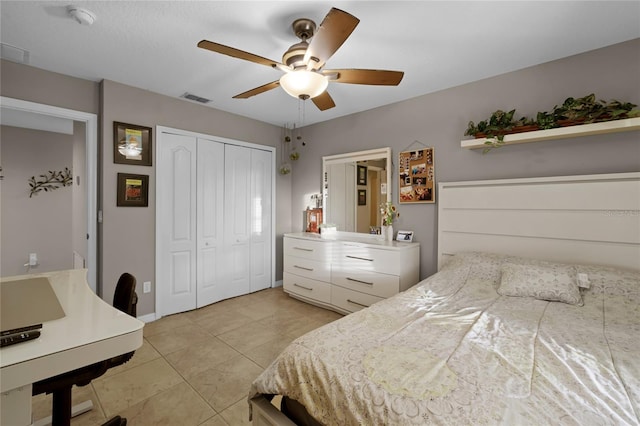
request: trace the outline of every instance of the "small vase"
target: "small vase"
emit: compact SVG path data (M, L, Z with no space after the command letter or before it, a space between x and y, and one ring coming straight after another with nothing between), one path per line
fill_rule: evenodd
M385 241L393 241L393 234L394 236L393 230L393 226L391 225L383 225L382 228L382 234L384 238Z

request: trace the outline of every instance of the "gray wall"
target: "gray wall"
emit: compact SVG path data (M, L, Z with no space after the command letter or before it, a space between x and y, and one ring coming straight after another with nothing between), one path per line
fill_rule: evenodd
M147 281L155 282L155 209L155 184L154 167L147 167L113 164L112 130L113 120L152 127L160 125L271 146L279 146L281 131L278 127L177 99L172 98L108 81L98 83L54 73L8 61L0 60L0 95L65 108L99 114L99 145L101 170L99 178L99 208L104 210L104 223L99 230L102 239L98 252L101 269L98 279L105 300L111 301L118 276L124 271L129 271L137 277L139 295L138 314L143 315L155 312L155 287L150 294L142 294L142 282ZM117 172L150 174L150 204L148 208L116 208L115 187ZM276 186L276 279L282 279L282 234L290 230L291 216L290 195L291 175L282 176L278 174ZM276 160L281 157L277 151Z
M62 171L65 167L72 168L73 135L62 134L0 125L1 148L0 153L4 176L0 200L1 212L1 261L0 270L3 276L9 276L25 274L30 270L23 266L29 260L29 253L37 253L39 260L39 265L29 271L35 273L66 269L72 268L72 219L73 187L62 187L50 192L41 192L30 197L29 178L35 176L38 181L41 174L48 176L48 171Z
M118 277L125 270L136 276L138 283L138 316L155 312L155 164L151 167L117 164L113 163L113 121L153 127L153 146L156 138L155 126L159 125L259 144L273 146L279 145L282 130L278 127L182 100L161 95L106 80L102 84L102 132L104 143L102 151L103 165L102 175L103 183L102 263L103 297L111 301ZM150 176L149 208L116 207L116 182L118 172L123 173L146 174ZM276 231L277 236L276 257L276 279L282 279L282 234L289 231L291 210L284 210L282 206L289 206L289 198L291 177L277 174L276 193L277 218ZM152 293L142 294L143 281L151 281Z
M519 114L530 116L541 110L549 110L569 96L581 96L593 92L600 98L626 100L640 104L640 39L416 98L403 102L307 127L302 132L307 143L291 174L277 177L276 229L277 235L277 280L282 276L282 232L302 230L302 213L309 201L305 195L321 191L321 156L388 146L392 147L394 158L416 141L435 148L436 180L443 181L635 171L640 170L640 149L637 132L624 133L506 147L487 154L461 149L459 143L469 120L477 121L488 117L494 110L516 108ZM282 130L274 126L109 81L99 84L8 62L1 61L0 95L83 111L102 114L99 138L101 143L103 192L99 201L104 211L101 252L104 298L110 301L118 274L127 269L138 277L138 282L155 281L154 271L155 183L154 168L112 164L112 122L119 121L152 127L161 125L278 147ZM399 206L401 215L396 228L415 230L415 239L421 243L421 276L426 277L436 269L436 205L403 205ZM150 208L116 208L115 203L115 180L118 172L150 174L151 183ZM140 287L139 315L155 312L155 293L143 294ZM397 201L397 178L393 175L394 202ZM357 86L353 86L353 96L357 96Z
M303 228L299 212L305 208L304 194L321 191L321 156L391 146L394 161L393 200L398 202L397 161L399 152L407 150L416 141L435 148L435 176L437 181L450 181L640 171L640 144L638 131L580 138L507 146L483 155L481 151L459 148L468 122L482 120L498 109L508 110L516 108L516 114L535 117L536 111L548 111L570 96L577 97L595 93L598 98L609 100L613 98L640 104L640 39L627 42L416 98L410 100L306 127L303 132L307 145L292 174L292 226L295 231ZM394 225L395 229L413 230L415 240L421 243L421 278L436 272L437 204L400 204L401 217ZM354 86L352 95L356 97L358 88ZM483 64L468 64L475 67Z

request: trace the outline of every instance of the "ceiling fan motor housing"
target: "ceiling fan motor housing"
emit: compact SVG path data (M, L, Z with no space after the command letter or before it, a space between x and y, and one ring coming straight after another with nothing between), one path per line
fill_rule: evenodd
M284 54L282 58L282 62L288 66L294 69L301 68L306 68L306 64L304 61L305 54L309 44L305 41L302 42L292 45Z
M304 18L295 20L292 24L292 27L295 35L303 41L312 38L316 30L316 26L315 22L310 19Z

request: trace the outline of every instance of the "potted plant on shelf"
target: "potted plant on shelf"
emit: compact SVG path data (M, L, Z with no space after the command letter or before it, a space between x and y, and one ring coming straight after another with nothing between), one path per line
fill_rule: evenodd
M524 117L514 121L515 109L506 112L499 110L493 112L488 120L481 121L476 124L471 120L464 135L473 136L477 138L486 138L484 154L493 148L504 146L504 136L509 134L591 123L615 120L636 117L640 116L640 111L634 108L638 105L628 102L621 102L615 99L608 102L597 100L593 93L580 98L568 97L561 106L556 105L551 112L538 112L535 120Z
M534 121L524 117L517 120L513 119L515 113L515 109L506 112L499 110L494 111L488 120L479 121L477 125L472 121L469 122L465 135L473 136L476 138L487 138L488 142L484 142L489 146L484 150L487 151L494 147L498 147L504 144L504 135L509 134L531 131L540 129Z

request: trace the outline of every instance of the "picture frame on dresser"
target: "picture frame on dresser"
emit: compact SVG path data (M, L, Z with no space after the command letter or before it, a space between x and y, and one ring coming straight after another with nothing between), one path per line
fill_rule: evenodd
M407 231L399 230L397 233L396 237L396 241L403 242L412 242L413 238L413 231Z

